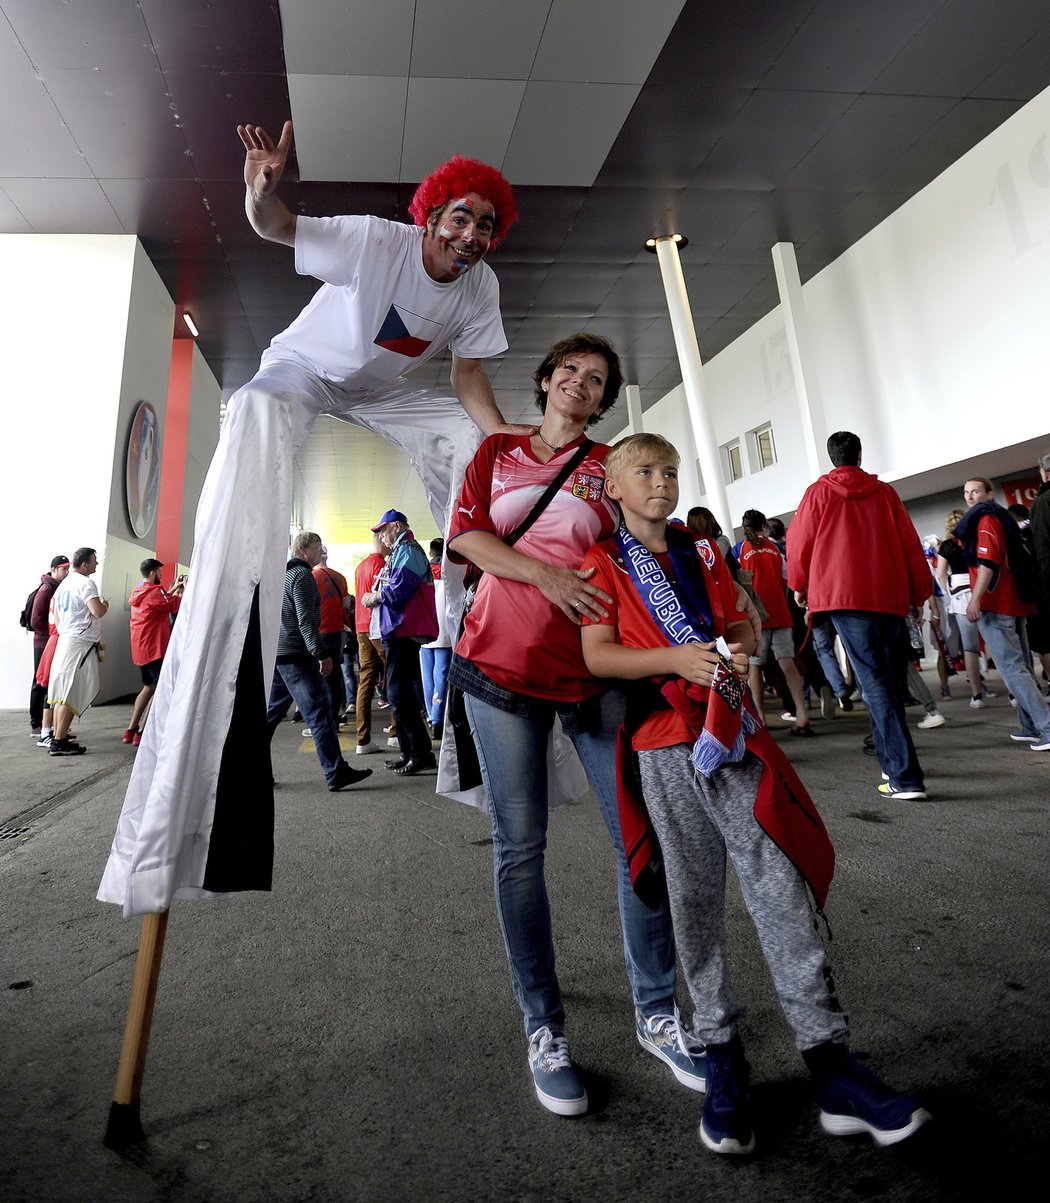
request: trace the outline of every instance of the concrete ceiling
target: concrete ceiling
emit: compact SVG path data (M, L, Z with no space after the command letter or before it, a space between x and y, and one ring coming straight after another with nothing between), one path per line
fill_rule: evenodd
M263 348L309 299L316 285L295 275L288 250L258 241L243 217L242 151L234 127L248 120L276 132L290 114L296 121L298 154L281 195L301 213L370 212L404 221L417 177L455 150L496 162L516 184L522 219L494 257L510 350L491 367L498 402L511 420L529 415L531 370L552 340L584 327L612 337L646 406L680 381L656 261L642 247L650 235L678 230L690 238L683 259L702 353L709 359L778 303L769 247L778 240L794 242L804 280L814 275L1050 83L1050 4L1036 0L647 0L288 0L0 0L0 232L137 233L179 307L194 314L200 348L227 394L251 376ZM369 518L395 501L413 515L425 510L407 464L378 439L322 420L298 464L295 512L333 543L360 541ZM435 359L413 378L444 385L449 362Z

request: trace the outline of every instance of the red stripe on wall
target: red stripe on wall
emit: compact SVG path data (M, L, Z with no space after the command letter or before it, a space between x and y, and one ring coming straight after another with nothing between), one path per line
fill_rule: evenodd
M185 483L185 467L188 433L194 342L190 339L173 339L163 440L161 475L158 504L156 558L163 562L162 583L169 588L176 574L179 556Z

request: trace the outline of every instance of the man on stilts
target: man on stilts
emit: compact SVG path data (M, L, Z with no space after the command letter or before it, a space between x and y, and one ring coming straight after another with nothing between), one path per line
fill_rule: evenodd
M517 217L511 187L495 168L457 156L419 184L410 208L416 227L365 215L311 218L293 214L275 194L291 148L291 122L286 122L277 145L259 126L237 127L245 149L246 214L260 237L295 248L295 269L324 283L297 319L272 341L253 380L233 395L198 507L190 581L157 689L151 719L136 761L98 898L123 906L125 915L161 912L173 900L243 889L269 889L272 866L272 780L267 758L258 752L265 742L265 689L272 676L288 539L293 459L320 412L379 433L407 453L422 480L436 521L443 531L466 465L483 436L502 430L523 433L533 428L504 425L481 361L506 350L495 277L483 260ZM402 375L448 347L453 351L451 382L455 395L412 386Z

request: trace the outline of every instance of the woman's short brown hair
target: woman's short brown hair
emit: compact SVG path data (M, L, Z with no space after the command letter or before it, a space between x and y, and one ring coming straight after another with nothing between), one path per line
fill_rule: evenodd
M597 412L588 420L587 425L593 425L614 405L623 382L623 377L619 357L611 343L602 336L582 332L551 345L542 362L533 374L536 390L535 403L542 413L546 411L547 395L542 386L544 381L550 379L554 371L572 357L588 354L597 354L606 360L608 372L601 404Z

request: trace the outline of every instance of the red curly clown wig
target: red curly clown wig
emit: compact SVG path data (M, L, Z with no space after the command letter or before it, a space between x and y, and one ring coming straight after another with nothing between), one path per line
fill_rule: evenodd
M512 188L503 175L496 169L477 160L466 158L457 154L452 159L436 169L419 184L409 208L416 225L425 226L429 217L451 200L472 192L490 201L495 210L495 229L490 245L491 250L497 248L518 216Z

